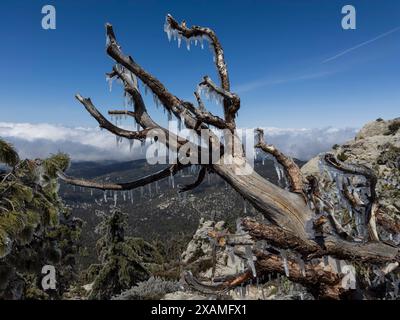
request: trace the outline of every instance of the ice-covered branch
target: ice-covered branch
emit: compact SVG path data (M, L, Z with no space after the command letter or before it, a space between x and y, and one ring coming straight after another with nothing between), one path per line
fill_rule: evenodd
M376 214L378 207L376 191L377 177L373 171L373 170L363 165L357 165L343 162L338 159L332 154L329 153L324 155L324 159L327 164L335 169L347 174L358 175L365 177L368 182L370 191L368 198L369 202L366 206L365 211L365 219L368 229L369 235L372 240L379 241L379 238L376 227ZM350 204L354 206L359 206L364 204L360 202L356 195L352 195L344 190L344 194L348 199Z
M347 290L341 284L342 276L334 272L330 269L325 269L323 265L317 264L315 265L310 262L301 264L296 259L286 258L279 255L256 249L255 254L257 258L256 264L257 272L266 274L275 273L279 273L287 276L290 281L300 283L309 289L310 292L321 299L340 299L341 297Z
M225 62L223 50L218 38L213 30L207 27L193 26L189 29L183 21L180 25L169 13L166 18L164 29L167 34L169 39L173 37L178 39L178 44L179 46L183 36L185 38L188 44L188 48L190 48L190 43L193 39L195 42L200 41L202 45L204 39L208 40L214 51L214 60L220 79L220 89L226 93L230 93L230 84L227 66ZM236 113L240 107L240 101L236 95L236 100L231 100L227 99L227 95L222 96L225 120L230 124L234 125Z
M257 222L252 219L242 219L242 227L256 240L265 240L272 245L281 249L289 249L300 254L305 258L314 258L326 256L331 256L340 259L344 259L350 261L381 264L389 262L400 262L400 257L399 248L387 244L376 242L364 243L347 241L338 238L334 235L328 234L324 236L323 245L322 245L311 239L306 241L289 231L282 228Z
M204 90L206 94L211 95L213 92L218 95L224 98L234 101L235 103L239 103L239 98L237 95L230 92L216 85L208 76L203 76L203 81L199 83L199 91ZM215 97L216 100L219 97Z
M186 167L185 165L174 164L153 174L144 177L131 182L121 183L113 183L101 182L93 180L89 180L71 177L61 172L56 173L60 179L69 184L82 187L95 189L106 190L117 190L115 191L131 190L143 186L147 185L151 183L168 177L175 174L179 171Z
M264 140L264 131L261 129L257 129L257 135L258 141L255 146L255 147L260 149L267 153L271 154L276 160L280 165L282 165L288 178L291 191L304 195L304 187L303 178L300 169L297 165L293 160L293 159L285 155L274 146L275 145L267 144Z
M189 102L184 102L183 105L186 109L192 113L200 123L204 123L210 125L211 125L219 129L222 129L231 128L231 127L226 121L219 117L213 114L205 109L203 104L202 103L202 107L197 108L193 106L194 105ZM200 99L200 98L197 92L195 92L195 96Z
M229 91L230 89L230 85L227 67L225 62L223 50L218 38L213 30L207 27L193 26L187 29L185 21L179 24L172 16L168 14L166 18L166 21L164 29L170 39L171 35L178 37L178 41L182 36L189 40L189 42L192 38L195 42L199 38L201 42L204 39L208 40L212 46L214 50L215 58L215 62L221 81L221 86L224 90Z
M91 115L99 124L99 126L120 137L129 139L144 140L149 130L145 129L138 131L132 131L123 129L116 126L106 119L97 109L93 104L90 98L84 98L78 94L76 96L77 100L83 104L86 109Z
M141 94L136 86L130 80L129 82L130 77L127 71L123 72L123 69L114 66L112 72L107 75L110 77L115 77L119 78L122 82L124 86L125 94L129 96L132 99L134 107L134 112L130 113L136 119L137 124L145 128L151 127L152 128L156 128L162 131L165 138L165 140L160 140L161 144L162 143L172 150L177 151L180 147L182 145L186 143L192 145L192 148L201 148L198 146L193 146L193 142L190 142L180 137L179 139L175 134L166 129L162 127L152 119L148 113Z
M140 65L135 62L131 56L127 56L121 52L121 48L118 44L111 24L106 24L107 44L107 53L112 58L120 65L127 69L140 79L154 94L166 110L174 114L179 119L183 118L186 126L190 128L194 128L196 124L196 120L189 115L182 106L182 101L177 97L170 93L166 88L159 80L143 69Z
M228 125L234 126L234 121L236 114L240 107L240 100L239 96L224 89L218 86L206 75L201 82L198 87L198 93L203 94L209 99L215 101L219 104L223 105L224 107L225 119Z

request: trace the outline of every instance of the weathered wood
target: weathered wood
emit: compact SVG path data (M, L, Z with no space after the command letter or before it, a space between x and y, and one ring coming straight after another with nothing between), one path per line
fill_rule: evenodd
M341 284L342 277L329 269L326 269L320 264L315 265L310 263L305 262L302 268L297 261L289 258L284 262L282 257L280 256L259 251L255 251L257 259L256 264L257 273L263 273L267 274L274 273L279 273L286 276L290 280L301 284L307 288L316 297L320 299L340 299L341 295L347 290ZM288 273L286 275L285 265L285 262Z
M302 174L300 169L297 165L293 160L293 159L285 155L280 151L273 145L265 143L264 138L264 132L260 127L257 131L258 137L258 141L255 147L260 149L267 153L271 154L275 158L278 163L282 165L288 178L289 182L289 187L291 191L297 193L302 194L305 198L304 191L304 186Z
M302 239L306 240L312 237L312 218L313 214L301 195L287 191L273 184L262 177L253 170L249 175L245 170L246 161L243 159L234 158L235 163L228 165L221 164L213 166L215 172L219 175L256 208L270 221L284 229L292 232Z

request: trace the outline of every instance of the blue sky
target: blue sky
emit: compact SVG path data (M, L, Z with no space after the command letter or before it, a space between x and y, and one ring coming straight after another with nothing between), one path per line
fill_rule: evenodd
M396 0L340 0L210 1L154 1L53 1L2 1L0 14L2 49L0 54L2 75L0 90L1 102L1 122L51 123L72 126L96 126L95 122L74 98L76 92L90 97L101 111L122 106L122 90L116 88L110 94L104 75L111 69L112 62L105 53L104 23L109 22L113 24L119 41L125 51L146 69L158 77L175 95L190 100L197 84L205 74L217 79L210 51L195 46L188 52L184 44L179 50L175 41L169 43L163 28L166 13L170 13L179 20L185 19L189 25L194 24L212 27L217 33L224 47L233 89L240 94L242 102L238 120L240 127L269 126L288 128L345 127L358 127L366 122L381 117L389 119L400 115L400 29L372 41L368 41L400 26L400 1ZM57 11L57 30L43 30L41 26L41 7L46 4L53 4ZM341 26L341 7L346 4L353 4L357 11L357 30L343 30ZM365 42L367 43L334 59L328 59ZM162 115L149 105L150 110L157 121ZM211 106L212 112L220 112L216 106Z

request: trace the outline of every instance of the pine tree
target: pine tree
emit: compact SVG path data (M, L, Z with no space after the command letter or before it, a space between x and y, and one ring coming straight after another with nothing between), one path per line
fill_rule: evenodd
M101 214L103 219L96 229L96 232L103 235L98 241L96 245L99 257L100 264L91 265L88 270L88 277L93 280L93 286L89 299L109 299L113 296L120 293L124 290L128 289L140 282L148 279L151 274L151 269L153 265L161 263L162 259L160 255L152 245L140 238L126 237L127 218L126 214L121 213L117 208L110 214Z
M9 144L0 138L0 162L4 164L3 169L0 173L0 299L36 299L59 298L68 287L76 274L75 257L80 249L79 241L82 224L81 220L73 218L63 204L58 194L57 171L65 171L69 164L69 158L66 154L60 153L43 160L20 160L17 151ZM53 265L56 270L57 289L45 292L41 286L41 271L44 265Z

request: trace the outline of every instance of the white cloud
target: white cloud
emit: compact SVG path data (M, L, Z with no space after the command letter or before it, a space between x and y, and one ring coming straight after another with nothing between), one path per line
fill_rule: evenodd
M303 160L307 160L319 153L329 151L334 144L341 144L354 138L358 129L352 128L332 128L334 127L306 129L308 128L294 129L270 128L264 128L265 136L267 142L275 145L283 152L293 157Z
M117 147L114 135L96 128L77 127L73 128L61 125L20 123L0 123L0 136L15 145L22 158L42 158L60 151L70 154L74 161L124 160L131 160L143 158L140 143L136 141L134 146L130 152L129 142L125 140ZM299 159L306 160L321 152L329 150L336 143L342 143L355 137L356 130L351 128L342 129L329 127L320 129L264 128L267 142L274 144L284 152Z
M52 153L61 151L70 154L73 160L79 161L118 160L133 160L141 157L140 142L136 141L131 152L128 141L123 141L117 148L116 139L112 134L98 128L92 128L78 127L72 128L61 125L45 124L15 123L0 123L0 136L15 145L22 158L36 158L45 157Z

